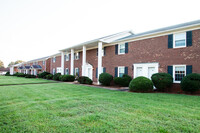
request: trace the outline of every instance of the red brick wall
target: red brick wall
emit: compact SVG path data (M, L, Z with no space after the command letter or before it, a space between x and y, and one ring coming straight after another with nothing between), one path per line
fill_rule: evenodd
M50 58L51 62L50 60L51 64L50 62L51 65L50 66L50 73L54 72L53 71L53 68L55 68L56 72L57 72L56 68L57 70L57 67L61 67L61 56L56 56L56 62L53 62L52 58L53 60L53 57Z
M103 59L103 66L106 67L106 71L114 76L114 68L118 66L127 66L128 68L128 74L133 77L133 73L132 66L135 63L143 63L158 62L159 64L159 72L167 72L167 66L172 65L181 64L192 65L193 67L193 72L200 73L200 30L196 30L192 32L193 34L193 43L191 47L179 48L168 49L168 35L164 36L158 37L142 40L131 42L128 43L128 53L123 55L115 55L115 46L110 46L106 48L106 55Z
M50 69L51 63L51 58L47 59L45 62L46 68L46 72L50 72L51 73Z

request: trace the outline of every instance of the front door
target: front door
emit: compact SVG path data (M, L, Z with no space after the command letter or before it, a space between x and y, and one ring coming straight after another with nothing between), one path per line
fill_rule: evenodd
M142 71L142 67L137 67L136 70L136 77L143 76Z
M151 77L155 72L156 74L155 70L155 67L148 67L148 78L151 79Z
M92 68L88 68L88 76L91 80L92 78Z

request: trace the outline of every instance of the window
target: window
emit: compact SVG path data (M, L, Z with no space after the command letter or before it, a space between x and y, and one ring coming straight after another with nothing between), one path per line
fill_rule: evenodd
M79 76L79 68L75 68L75 75Z
M119 49L118 53L121 54L125 54L125 44L119 44L119 48L118 51Z
M174 48L185 47L186 47L186 33L185 32L183 33L174 34Z
M45 65L45 60L43 60L43 65Z
M61 73L61 69L62 71L61 67L57 67L57 69L56 73Z
M69 61L69 54L66 54L66 61Z
M174 65L173 68L174 72L173 73L174 82L176 83L180 83L180 82L186 74L186 66L184 65Z
M69 70L70 69L66 68L65 73L67 75L69 75Z
M53 72L52 72L54 76L55 72L55 68L53 68Z
M76 57L74 57L76 61L77 60L79 59L79 52L77 52L77 54L76 52L74 56Z
M118 77L122 77L125 73L125 67L118 67Z
M53 63L57 62L56 61L56 57L54 55L53 59Z

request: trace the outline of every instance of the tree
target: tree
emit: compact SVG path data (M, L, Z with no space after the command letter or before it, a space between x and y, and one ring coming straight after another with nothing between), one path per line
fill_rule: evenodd
M15 61L15 64L23 63L25 61L20 60L16 60L18 61Z
M18 60L14 62L12 61L10 62L8 66L9 67L16 64L23 63L25 61L19 60Z
M4 68L4 64L3 61L0 60L0 68Z

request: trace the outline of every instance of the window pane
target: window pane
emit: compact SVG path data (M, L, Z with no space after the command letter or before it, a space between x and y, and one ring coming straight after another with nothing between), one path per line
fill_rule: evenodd
M175 67L175 81L181 81L185 75L185 67L183 66L178 66L180 67Z
M177 40L179 41L175 41L175 46L185 46L185 40Z
M175 36L175 40L183 40L184 39L185 41L186 35L185 33L179 33L181 34L176 34Z

